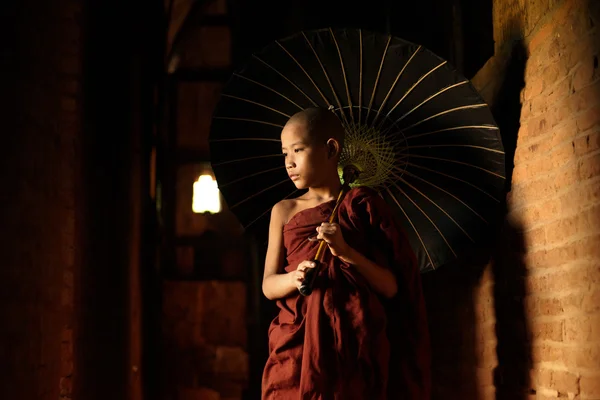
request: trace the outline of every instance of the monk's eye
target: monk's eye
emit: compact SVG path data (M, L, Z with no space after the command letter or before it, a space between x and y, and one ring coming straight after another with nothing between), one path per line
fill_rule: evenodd
M304 150L303 148L298 148L294 150L296 153L300 152Z
M287 155L287 153L282 153L282 154L285 158Z

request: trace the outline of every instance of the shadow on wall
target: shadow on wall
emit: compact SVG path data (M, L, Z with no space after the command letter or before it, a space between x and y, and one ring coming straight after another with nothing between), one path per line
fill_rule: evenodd
M529 373L532 366L531 334L524 307L525 291L525 277L528 271L524 259L526 245L521 227L506 219L500 232L492 267L494 286L494 306L496 319L497 353L498 364L494 372L494 379L497 400L512 400L527 399L531 391ZM524 77L527 58L525 47L521 40L515 40L513 44L502 81L493 102L492 111L501 130L506 157L507 193L511 190L512 173L514 166L514 158L520 124L521 107L520 94L525 85Z
M437 400L479 399L477 367L478 368L475 300L474 295L475 288L479 285L486 263L470 260L460 264L442 268L434 272L423 275L423 287L426 299L432 350L432 399Z
M501 223L494 231L495 235L489 242L490 246L479 249L458 265L454 265L423 276L423 285L426 294L432 345L433 390L432 398L441 400L495 398L499 400L515 400L526 399L530 391L529 372L532 366L530 336L524 306L526 266L524 262L525 244L521 228L508 222L506 205L503 204ZM520 93L524 86L526 51L521 40L515 40L507 58L503 73L493 85L498 88L492 102L492 111L502 133L506 156L506 169L507 193L510 189L521 112ZM518 37L521 30L515 29Z

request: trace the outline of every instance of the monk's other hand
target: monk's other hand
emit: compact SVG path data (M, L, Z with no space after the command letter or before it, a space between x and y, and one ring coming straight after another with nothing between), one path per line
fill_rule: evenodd
M306 260L300 263L295 271L291 271L289 274L293 285L299 289L302 284L304 280L306 275L306 271L311 268L315 268L316 264L314 261Z
M324 222L320 226L316 228L318 234L317 239L323 240L327 243L330 250L333 255L337 257L342 257L348 252L349 248L343 237L341 228L338 224L334 223L330 223Z

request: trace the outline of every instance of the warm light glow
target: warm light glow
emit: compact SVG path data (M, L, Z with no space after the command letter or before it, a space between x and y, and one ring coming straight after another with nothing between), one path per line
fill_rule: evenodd
M196 213L202 213L206 212L213 213L217 213L221 211L221 207L220 194L217 183L211 175L201 175L193 185L193 193L192 210Z

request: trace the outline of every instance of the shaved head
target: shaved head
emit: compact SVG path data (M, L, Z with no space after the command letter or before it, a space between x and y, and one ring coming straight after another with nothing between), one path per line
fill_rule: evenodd
M335 139L339 144L341 149L343 146L345 131L341 122L333 112L325 108L319 107L315 107L313 108L308 108L293 115L288 121L286 125L295 124L299 124L305 127L310 138L317 141L324 143L331 138Z

